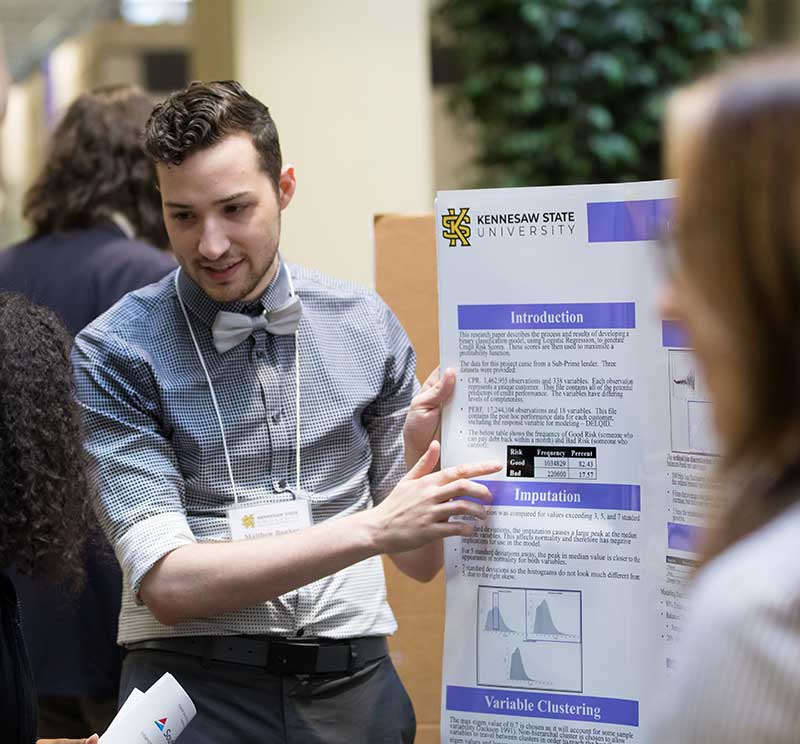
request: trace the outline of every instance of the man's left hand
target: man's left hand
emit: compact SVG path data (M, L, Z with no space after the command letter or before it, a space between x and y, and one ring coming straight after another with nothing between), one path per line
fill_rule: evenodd
M456 380L456 371L449 367L440 378L438 366L427 378L420 391L412 400L405 423L403 432L406 464L409 469L416 463L427 450L432 440L439 439L441 419L441 407L452 395Z

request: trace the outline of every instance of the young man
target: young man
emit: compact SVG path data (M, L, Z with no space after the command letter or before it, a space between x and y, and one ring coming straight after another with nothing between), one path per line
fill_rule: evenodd
M441 537L469 533L472 526L451 516L483 517L489 491L469 479L500 469L492 462L435 472L439 444L432 442L439 406L453 385L449 378L424 390L413 401L415 356L397 319L374 293L283 262L278 252L281 215L297 187L292 166L282 164L278 136L267 108L234 82L194 84L156 107L146 128L145 147L156 164L168 234L181 268L161 282L132 294L78 336L74 354L78 391L84 410L87 446L97 477L100 517L124 571L120 640L128 649L122 676L122 694L148 686L168 668L196 702L199 714L191 729L193 742L407 742L414 738L414 713L386 653L385 637L397 627L386 599L380 554L389 554L405 573L426 581L442 567ZM405 478L406 460L415 463Z

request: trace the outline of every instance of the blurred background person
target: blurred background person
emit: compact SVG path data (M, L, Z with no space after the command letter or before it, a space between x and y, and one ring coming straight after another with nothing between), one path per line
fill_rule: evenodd
M3 485L3 502L0 511L0 716L4 743L33 744L36 734L36 695L20 626L19 608L13 584L4 571L13 563L19 572L75 587L83 578L82 554L91 513L78 415L75 407L69 357L71 338L52 312L32 305L19 295L0 293L0 475ZM72 742L88 742L83 737ZM97 742L93 736L87 744Z
M677 674L663 709L663 725L651 743L712 744L789 744L800 737L800 422L800 84L800 54L752 59L678 93L668 108L666 134L668 171L679 179L673 269L662 299L662 313L683 323L705 375L714 407L714 420L723 448L719 471L728 494L722 515L712 524L701 566L692 585Z
M31 238L0 252L0 289L22 293L34 302L52 308L73 335L129 291L158 280L176 266L170 254L163 250L167 243L153 167L140 148L140 135L154 102L136 87L121 85L96 89L75 99L54 131L46 163L25 196L24 211L34 230ZM87 731L104 731L116 712L121 659L116 637L122 581L117 563L99 530L94 530L92 544L87 554L87 582L78 598L20 575L14 575L23 612L23 625L39 696L40 736L78 735ZM93 515L84 524L95 526Z

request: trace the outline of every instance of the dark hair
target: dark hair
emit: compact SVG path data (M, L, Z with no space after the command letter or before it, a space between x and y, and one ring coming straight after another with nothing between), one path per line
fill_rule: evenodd
M0 568L14 564L23 574L42 575L55 581L70 579L78 585L83 574L82 561L83 547L90 526L89 493L77 406L75 402L69 355L71 337L52 311L34 305L19 295L0 292L0 480L4 500L0 512Z
M800 220L796 211L800 200L800 54L771 54L746 60L677 93L668 109L666 150L671 172L679 178L676 221L679 261L686 282L701 295L720 326L735 339L736 358L728 373L738 389L729 399L713 401L729 415L719 470L735 494L713 525L705 546L705 561L762 526L800 498L800 323L797 316L800 297ZM767 485L777 477L782 486Z
M282 164L281 151L276 127L267 107L251 95L237 81L218 81L206 83L193 82L185 89L175 92L155 107L145 127L144 148L153 161L178 165L191 153L214 145L229 135L239 132L249 134L260 159L262 169L266 172L277 192Z
M119 212L131 222L137 236L160 248L168 247L168 239L164 225L154 166L141 148L142 129L154 103L153 99L134 86L120 85L98 88L77 98L70 106L53 133L44 167L24 197L24 215L32 223L35 236L58 231L91 227L114 212Z

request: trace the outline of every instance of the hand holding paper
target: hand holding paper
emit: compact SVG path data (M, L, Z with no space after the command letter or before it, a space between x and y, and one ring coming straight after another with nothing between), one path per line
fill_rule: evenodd
M196 714L196 708L187 694L171 674L166 673L144 693L134 689L101 739L99 744L168 744L176 740Z
M410 470L422 456L434 439L438 440L440 436L441 408L451 397L455 386L456 376L454 369L448 367L441 376L438 366L427 378L420 391L412 400L406 419L403 432L407 466Z

